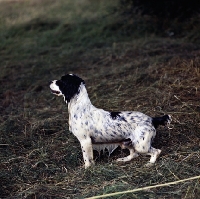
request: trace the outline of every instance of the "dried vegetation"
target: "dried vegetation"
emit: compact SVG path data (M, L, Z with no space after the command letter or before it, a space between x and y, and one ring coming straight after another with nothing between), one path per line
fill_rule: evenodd
M19 1L10 3L0 2L0 9L6 8L7 12L1 12L1 17L4 16L6 20L2 20L0 52L0 65L1 69L0 80L1 84L0 95L0 108L1 112L0 123L0 170L0 198L24 198L28 199L37 198L82 198L141 187L160 184L200 175L200 114L200 49L198 44L192 43L185 38L177 38L159 37L155 35L148 35L135 38L122 35L107 30L110 22L104 26L100 13L107 15L104 6L111 7L98 1L91 7L92 2L84 0L82 5L76 1L72 6L69 2L61 4L45 0L45 5L39 1L29 1ZM108 110L137 110L152 116L162 115L167 113L172 115L173 121L171 129L159 128L153 146L162 149L162 153L155 166L151 168L143 167L150 157L139 157L129 163L119 164L115 162L116 158L126 155L129 151L118 149L108 158L108 154L95 155L96 165L86 170L82 167L83 163L79 142L68 130L67 120L68 118L67 107L61 98L54 97L50 92L48 86L48 81L58 78L65 73L72 72L79 75L85 80L90 98L94 105ZM200 193L199 179L167 187L164 187L122 195L113 198L197 198ZM76 15L73 18L68 12L68 18L62 18L64 11L70 5ZM81 8L89 7L89 12L83 14ZM46 8L46 18L40 13ZM27 10L31 10L31 15L27 20ZM78 22L74 23L77 16L81 16ZM50 18L51 14L56 16L57 20ZM101 9L94 12L97 7Z

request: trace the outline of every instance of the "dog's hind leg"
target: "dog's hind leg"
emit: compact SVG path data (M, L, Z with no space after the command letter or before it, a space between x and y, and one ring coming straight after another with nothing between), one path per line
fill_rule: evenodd
M146 165L147 167L148 165L148 167L153 165L156 161L157 157L160 155L161 151L160 149L156 149L152 147L151 146L147 154L151 156L150 160Z
M93 155L93 151L91 137L90 139L89 137L85 139L80 141L83 155L83 157L85 165L85 169L89 167L90 166L92 165L90 164L94 164Z
M131 160L136 157L138 157L138 155L133 148L128 148L130 152L130 155L126 157L122 158L119 158L118 157L117 162L123 161L121 162L126 162Z

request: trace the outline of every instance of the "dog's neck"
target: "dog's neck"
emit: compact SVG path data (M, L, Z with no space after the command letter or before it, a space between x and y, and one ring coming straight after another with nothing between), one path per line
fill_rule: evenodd
M79 89L79 93L77 94L72 98L71 99L68 103L66 102L68 105L68 110L71 111L73 109L77 109L79 106L79 108L89 106L87 105L91 106L92 105L90 100L88 96L88 94L86 88L84 84L81 84Z

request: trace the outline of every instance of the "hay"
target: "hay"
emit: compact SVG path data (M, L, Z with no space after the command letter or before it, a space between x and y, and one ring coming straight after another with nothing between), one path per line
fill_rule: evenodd
M1 113L0 122L0 166L1 170L0 193L0 198L85 198L130 190L134 187L148 187L167 183L200 175L200 142L200 107L199 103L200 95L200 49L198 44L189 43L183 38L161 38L153 34L138 37L132 36L126 38L122 32L126 30L113 30L115 17L111 15L107 19L108 9L114 1L96 1L92 3L86 0L81 5L79 1L46 1L23 2L12 4L2 3L0 7L2 17L0 52L1 69L0 78L1 83L0 100L0 109ZM171 114L173 118L172 129L159 128L153 146L163 150L155 166L151 168L143 167L150 158L141 156L128 163L119 164L114 161L118 158L127 155L129 151L117 149L111 155L94 153L96 165L87 170L83 170L83 160L79 142L68 130L68 114L66 105L61 98L53 96L50 92L48 84L50 80L58 78L65 73L74 73L79 75L85 80L90 99L95 106L111 111L130 110L140 111L152 116ZM200 193L199 182L186 181L175 185L154 188L147 192L145 190L126 194L130 198L197 198Z

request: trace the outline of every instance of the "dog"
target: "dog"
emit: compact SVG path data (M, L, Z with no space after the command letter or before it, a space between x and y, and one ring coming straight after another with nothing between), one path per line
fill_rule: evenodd
M146 166L154 164L161 151L160 149L156 149L151 146L152 141L156 135L156 128L160 125L169 125L171 121L171 115L165 115L161 117L150 117L140 112L133 111L111 112L100 109L92 105L87 92L84 80L73 74L66 74L68 75L62 76L60 80L54 80L50 82L50 88L52 93L58 96L63 96L68 106L69 118L69 129L78 139L81 145L85 167L86 168L94 164L93 155L93 149L99 151L106 149L109 151L109 155L119 146L123 149L128 148L131 154L126 157L116 159L123 162L129 161L138 156L138 154L146 154L152 156Z

